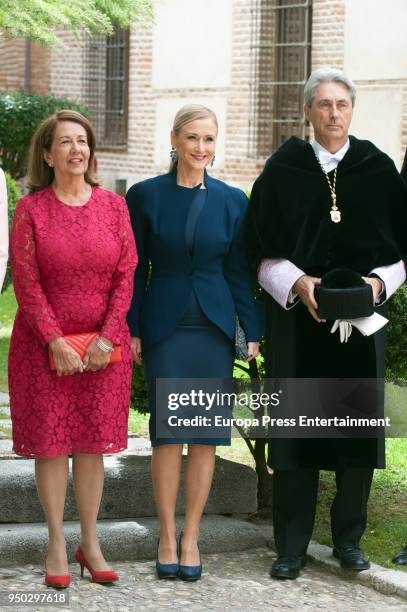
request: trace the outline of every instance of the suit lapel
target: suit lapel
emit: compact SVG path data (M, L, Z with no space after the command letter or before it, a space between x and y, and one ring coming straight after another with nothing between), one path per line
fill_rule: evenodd
M205 170L205 184L207 188L207 193L206 200L197 220L194 236L194 245L192 263L196 263L202 252L200 245L207 240L203 240L203 233L210 231L213 224L219 222L219 211L224 207L222 206L225 195L220 183L209 176Z

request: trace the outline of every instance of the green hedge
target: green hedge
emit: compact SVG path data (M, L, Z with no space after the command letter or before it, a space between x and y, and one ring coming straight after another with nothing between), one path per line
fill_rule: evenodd
M68 108L76 110L88 116L88 111L77 104L63 97L45 96L19 91L15 92L0 92L0 166L11 174L15 180L26 176L28 148L31 138L35 130L42 120L59 110Z
M386 354L386 378L391 379L402 379L407 380L407 286L405 283L390 300L388 317L390 321L388 325L388 346Z
M131 390L131 408L145 415L148 411L148 392L145 377L144 371L144 367L133 364L133 374Z
M16 183L10 175L6 172L5 174L6 180L8 200L8 210L9 228L11 228L12 221L15 208L18 201L21 197L21 193ZM10 263L8 263L7 270L3 286L3 290L4 292L11 282Z

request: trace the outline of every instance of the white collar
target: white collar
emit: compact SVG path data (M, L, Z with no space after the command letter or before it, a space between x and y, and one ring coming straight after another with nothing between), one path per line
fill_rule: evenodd
M332 153L327 150L319 143L315 140L310 143L314 151L322 166L326 169L325 166L336 167L343 158L348 150L350 145L349 137L347 141L336 153Z

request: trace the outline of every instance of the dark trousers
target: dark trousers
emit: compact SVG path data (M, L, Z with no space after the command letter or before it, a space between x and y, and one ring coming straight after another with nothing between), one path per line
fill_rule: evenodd
M273 477L273 521L275 542L278 554L284 556L297 557L305 554L312 535L315 517L318 489L319 469L298 469L296 470L275 470ZM374 470L373 468L347 468L335 471L337 491L331 507L331 528L334 547L343 547L348 546L357 547L366 528L367 518L367 506Z

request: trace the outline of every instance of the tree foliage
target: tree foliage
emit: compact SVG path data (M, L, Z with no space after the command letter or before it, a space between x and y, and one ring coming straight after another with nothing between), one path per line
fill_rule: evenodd
M138 412L142 414L146 414L149 410L148 399L148 389L146 380L145 375L144 368L137 365L134 365L133 372L131 388L131 407Z
M123 28L129 27L134 21L152 18L152 0L17 0L0 0L0 32L11 37L23 36L45 45L52 45L58 42L58 37L54 30L61 29L71 30L75 32L85 31L91 34L109 34L113 32L113 24L117 23Z
M8 212L9 228L11 229L12 220L15 208L18 201L21 197L21 193L16 183L10 175L7 172L5 173L7 190L8 202ZM11 282L10 263L8 262L7 270L3 285L2 291L5 291Z
M14 179L18 179L26 175L27 165L27 156L30 140L39 123L45 118L59 110L68 108L76 110L86 115L87 111L79 105L61 97L45 96L17 91L19 92L0 92L0 164L4 171L9 172Z

